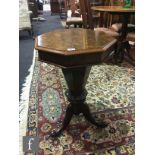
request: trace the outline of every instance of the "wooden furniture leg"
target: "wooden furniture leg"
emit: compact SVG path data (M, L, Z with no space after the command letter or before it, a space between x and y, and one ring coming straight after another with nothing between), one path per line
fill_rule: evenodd
M77 68L70 68L62 69L63 73L69 89L66 91L66 95L68 100L70 103L67 108L66 113L62 127L59 131L55 131L50 134L49 138L51 137L55 137L59 136L62 132L64 130L65 130L69 123L73 115L73 114L78 115L81 113L83 113L83 114L86 119L87 120L93 124L98 127L103 128L107 127L108 124L104 122L102 123L97 123L92 116L90 112L90 110L88 106L85 102L86 96L87 96L87 92L85 88L86 82L88 78L91 67L79 67Z

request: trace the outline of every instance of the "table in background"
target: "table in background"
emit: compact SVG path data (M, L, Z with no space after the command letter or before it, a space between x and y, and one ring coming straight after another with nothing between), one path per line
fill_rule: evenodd
M115 54L116 54L116 57L119 56L121 57L121 61L123 61L124 55L124 49L128 48L129 45L127 41L126 42L126 38L128 31L128 24L130 15L134 14L135 12L135 7L133 6L129 8L124 8L121 6L95 6L91 8L92 10L102 12L100 13L104 12L108 12L110 14L114 14L121 15L122 17L122 27L119 33L120 33L120 35L118 39L118 47ZM102 23L100 25L104 26L102 24ZM100 21L102 21L101 19ZM102 20L102 17L101 18Z

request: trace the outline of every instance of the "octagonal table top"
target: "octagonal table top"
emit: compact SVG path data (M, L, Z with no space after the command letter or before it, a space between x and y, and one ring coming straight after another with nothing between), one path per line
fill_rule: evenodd
M43 61L53 63L62 66L73 66L85 64L86 66L87 62L89 64L97 62L101 59L101 55L105 55L103 53L107 54L108 51L115 45L117 40L114 38L108 35L103 32L96 31L89 29L77 28L73 28L75 29L57 29L39 36L35 39L35 47L38 51L40 60ZM95 59L96 55L99 58ZM91 58L94 57L94 60ZM84 60L80 59L85 59L85 61ZM99 57L100 54L100 58Z
M39 50L43 50L49 52L65 55L83 54L87 53L96 52L102 52L108 48L112 44L117 40L103 32L99 32L89 29L75 28L77 29L58 29L41 35L36 38L36 41L35 48Z

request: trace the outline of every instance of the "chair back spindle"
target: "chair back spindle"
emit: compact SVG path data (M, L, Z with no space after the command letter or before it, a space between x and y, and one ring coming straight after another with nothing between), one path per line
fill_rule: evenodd
M93 29L94 28L93 21L92 13L91 8L90 1L88 0L79 0L80 4L81 12L83 20L83 28L88 28Z

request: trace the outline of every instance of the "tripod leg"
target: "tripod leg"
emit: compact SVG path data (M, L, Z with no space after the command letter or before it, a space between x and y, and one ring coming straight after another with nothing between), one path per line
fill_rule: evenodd
M63 131L64 131L69 124L73 115L73 110L71 106L69 105L67 108L65 117L63 123L62 128L58 131L52 132L48 138L53 137L58 137L62 132Z
M90 112L90 110L87 104L83 104L83 110L82 108L83 114L86 119L87 120L91 123L98 127L103 128L107 127L108 125L109 124L105 122L99 123L97 123L92 116Z

